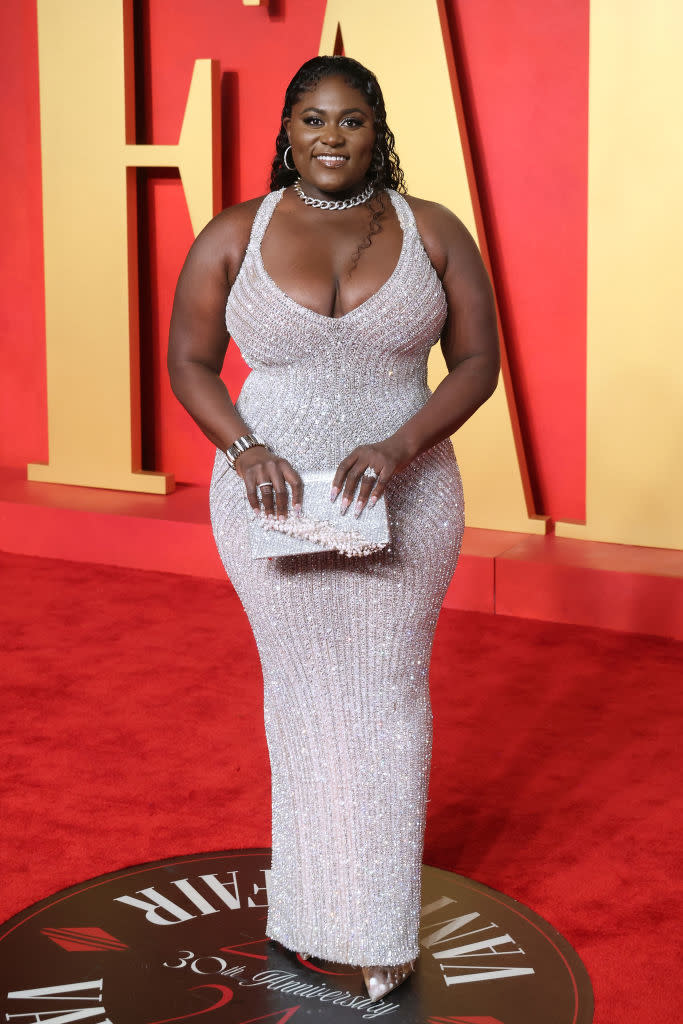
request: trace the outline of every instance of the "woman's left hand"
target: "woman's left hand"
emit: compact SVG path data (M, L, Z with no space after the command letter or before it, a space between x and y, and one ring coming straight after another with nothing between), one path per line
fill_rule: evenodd
M412 461L404 443L392 438L381 442L362 445L352 450L339 464L332 483L331 498L333 502L343 488L341 514L345 513L352 501L359 481L362 480L354 514L358 517L368 501L372 507L382 494L389 479ZM363 476L369 470L373 475Z

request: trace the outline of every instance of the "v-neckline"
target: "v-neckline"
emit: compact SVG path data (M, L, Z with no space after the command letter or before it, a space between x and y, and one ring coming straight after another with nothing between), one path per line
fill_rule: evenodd
M268 272L263 261L261 249L262 241L276 207L280 201L286 189L282 188L279 193L277 200L273 203L268 215L266 222L255 241L255 254L259 267L265 278L270 285L284 301L296 310L323 322L330 324L339 323L356 314L378 299L393 282L402 266L407 248L408 222L403 216L394 197L393 190L386 189L396 213L402 233L402 241L401 248L397 262L391 274L378 290L373 293L359 305L346 312L339 317L335 317L320 313L296 301L278 285Z

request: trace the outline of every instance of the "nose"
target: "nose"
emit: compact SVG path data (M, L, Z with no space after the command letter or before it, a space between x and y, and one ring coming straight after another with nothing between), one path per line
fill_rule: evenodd
M327 145L331 147L337 146L343 144L343 134L338 124L331 123L326 126L325 130L322 134L322 141Z

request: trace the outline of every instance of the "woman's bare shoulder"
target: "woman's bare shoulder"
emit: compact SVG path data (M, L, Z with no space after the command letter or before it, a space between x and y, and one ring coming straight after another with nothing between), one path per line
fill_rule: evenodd
M438 273L442 275L449 261L455 256L465 257L478 252L475 240L461 219L447 207L437 202L427 200L410 195L404 195L414 215L419 232L426 250Z
M265 196L260 196L226 208L216 215L200 232L192 245L189 256L194 261L215 266L220 265L225 269L229 279L234 278L243 259L248 243L255 216Z

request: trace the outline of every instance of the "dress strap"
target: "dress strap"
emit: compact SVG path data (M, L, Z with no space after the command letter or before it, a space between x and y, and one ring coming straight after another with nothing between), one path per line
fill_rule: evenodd
M417 235L418 231L417 226L413 212L410 206L403 196L393 189L387 188L386 190L391 200L398 217L401 228L411 236Z
M412 253L413 258L419 261L426 261L432 266L431 261L423 241L413 210L404 196L392 189L387 189L395 209L404 234L405 244L405 249Z
M251 229L249 241L246 252L249 253L259 249L265 232L274 210L281 198L285 189L281 189L270 192L265 195L256 213Z

